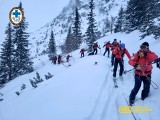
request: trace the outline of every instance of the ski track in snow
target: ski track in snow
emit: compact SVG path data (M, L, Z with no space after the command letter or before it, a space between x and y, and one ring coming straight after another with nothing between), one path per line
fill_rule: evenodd
M90 114L87 118L87 120L93 120L98 112L100 108L99 109L102 99L103 99L103 95L105 95L105 91L107 83L107 79L105 79L104 82L103 82L101 87L100 90L99 94L95 102L95 104ZM108 70L106 77L108 76L110 72ZM109 66L109 64L107 64L108 66ZM108 67L108 68L109 68L109 67Z
M112 73L114 72L111 72L112 67L110 67L110 61L107 61L107 70L108 70L104 81L101 86L98 97L97 98L95 102L95 104L89 116L84 118L84 120L104 120L109 119L120 120L128 120L128 117L125 119L125 113L124 115L119 113L119 106L127 106L126 100L124 100L130 98L126 95L124 87L126 87L123 85L127 83L124 83L124 80L117 79L118 88L115 88L114 85L112 78ZM135 114L133 111L133 113L136 118L136 120L141 120L138 114ZM129 114L130 120L135 120L135 119L132 114ZM117 75L119 71L117 69ZM124 77L127 78L127 76Z
M110 67L110 62L106 65L108 66L107 69L108 71L105 78L104 82L102 84L101 88L99 92L99 94L95 102L95 104L92 110L90 115L87 118L86 116L87 120L105 120L108 116L108 120L112 116L114 120L118 120L119 116L118 109L118 103L117 98L118 100L118 95L119 93L117 92L117 88L114 87L114 84L112 80L111 72L110 72L112 67ZM114 117L113 115L112 113L114 113ZM109 111L111 112L108 112Z

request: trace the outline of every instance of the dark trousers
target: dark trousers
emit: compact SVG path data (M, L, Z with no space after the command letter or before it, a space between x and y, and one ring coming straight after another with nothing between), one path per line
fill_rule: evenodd
M56 64L56 60L54 60L54 64Z
M114 66L113 73L113 77L116 77L116 74L118 65L119 63L120 69L119 75L122 76L124 70L124 66L123 61L122 59L117 59L115 58Z
M111 60L111 64L113 67L114 63L115 55L113 54L112 53Z
M96 55L98 51L97 49L94 49L94 54Z
M62 63L61 62L61 60L58 60L58 64Z
M147 76L148 77L144 76L139 76L135 74L135 83L134 87L131 92L130 96L130 100L135 100L135 96L136 96L141 86L142 80L143 82L143 89L141 95L142 98L146 98L148 95L150 91L151 77L151 75Z
M84 57L84 53L81 53L81 57Z
M104 54L103 53L104 57L107 51L108 53L108 58L110 54L110 52L109 48L106 48Z

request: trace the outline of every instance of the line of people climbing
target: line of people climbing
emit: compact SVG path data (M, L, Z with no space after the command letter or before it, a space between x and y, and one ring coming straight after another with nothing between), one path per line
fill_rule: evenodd
M113 66L113 78L114 82L116 79L116 75L118 66L119 64L120 69L119 74L119 78L123 79L124 65L124 55L126 55L128 57L129 61L128 60L129 65L133 66L135 75L134 76L135 82L134 87L131 92L129 98L129 103L131 106L134 102L136 96L141 86L142 81L143 83L143 89L141 95L141 99L144 100L148 95L150 91L151 80L152 68L153 70L152 64L147 64L150 62L156 60L157 66L159 69L160 67L160 58L153 52L149 49L149 43L147 42L142 43L140 46L140 48L137 53L133 54L132 58L125 45L126 44L119 42L117 42L117 38L116 40L115 38L111 44L110 41L106 42L103 46L104 49L105 47L105 50L103 54L104 57L107 52L108 54L108 58L110 58L110 51L111 53L111 66ZM93 51L88 54L89 55L97 55L98 49L102 50L98 44L98 42L95 42L92 47ZM59 54L58 57L54 56L53 61L54 64L56 64L57 58L58 60L58 64L63 63L61 54L60 56ZM81 56L81 58L84 57L84 53L88 50L82 49L80 50ZM66 62L69 62L70 55L67 55L66 60Z
M117 47L118 47L121 42L121 40L118 44L117 39L114 39L113 43L110 43L110 41L106 42L103 46L103 49L105 46L105 52L103 53L104 57L107 52L108 54L108 59L110 56L110 49L112 51ZM98 42L95 42L92 46L92 52L88 53L88 57L90 55L97 55L98 51L99 48L101 51L100 45L98 45ZM84 53L88 50L85 50L83 47L80 51L81 55L81 57L84 57ZM112 57L112 62L114 60L114 56L112 53L113 59Z
M58 57L55 55L52 60L53 65L54 64L57 64L57 61L59 65L60 64L62 63L63 65L64 61L63 59L62 61L62 55L58 55ZM66 62L69 62L70 58L71 56L72 58L72 56L68 54L66 57Z
M123 77L122 75L124 71L124 55L126 54L129 60L128 62L129 64L130 65L134 67L134 76L135 82L134 87L131 92L129 98L129 103L131 106L134 102L136 96L141 86L142 81L143 83L143 89L141 95L141 99L144 100L148 95L150 91L151 80L152 68L153 70L152 64L148 64L149 62L156 61L157 67L160 68L160 58L153 52L149 49L149 43L147 42L142 43L140 46L140 48L137 53L133 54L133 56L132 57L126 48L124 43L118 42L117 41L115 38L111 44L109 40L106 44L105 43L103 47L105 47L105 52L103 53L104 57L107 52L108 54L108 59L110 56L110 50L111 52L111 66L113 66L113 80L116 80L116 76L118 65L119 64L120 69L119 74L119 78L123 79ZM101 49L98 45L97 41L96 43L93 44L93 52L92 52L87 55L96 55L98 50L97 50L98 48ZM81 52L81 57L84 57L84 52L87 50L81 49L80 54Z

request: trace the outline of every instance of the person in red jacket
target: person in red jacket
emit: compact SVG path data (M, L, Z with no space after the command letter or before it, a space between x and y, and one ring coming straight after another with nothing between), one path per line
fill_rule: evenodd
M115 50L113 52L114 56L115 54L115 59L113 73L113 79L116 80L116 74L118 65L119 63L120 69L119 75L121 79L122 77L122 75L124 71L124 63L123 58L125 53L130 60L131 57L128 51L125 47L125 45L126 44L122 43L121 42L120 47L115 48Z
M97 48L102 49L98 46L98 42L94 43L92 47L94 51L92 52L96 55L98 51Z
M53 59L53 63L56 64L57 58L57 56L54 56Z
M105 51L103 55L104 57L107 51L108 53L108 58L110 54L110 49L109 49L111 45L109 40L103 47L105 47Z
M113 67L115 59L115 55L113 53L114 49L118 47L119 47L119 42L118 44L117 39L114 39L114 40L110 47L111 47L112 54L111 57L111 64Z
M152 72L152 68L153 68L151 64L146 64L157 59L158 57L155 53L149 50L149 43L147 42L143 42L145 43L141 44L140 49L129 61L129 64L135 68L135 83L134 87L131 92L129 98L129 102L131 106L134 102L136 96L141 86L141 82L143 81L143 89L141 95L141 99L144 100L148 95L150 91L151 77Z
M68 63L69 62L69 58L72 56L68 55L67 55L66 59Z
M86 50L82 48L80 51L81 55L81 57L84 57L84 53Z

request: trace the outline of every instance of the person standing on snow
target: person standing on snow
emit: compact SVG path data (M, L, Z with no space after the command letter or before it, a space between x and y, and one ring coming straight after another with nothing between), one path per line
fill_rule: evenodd
M110 47L111 47L112 54L111 57L111 64L113 67L114 63L115 55L113 53L114 49L118 47L119 47L119 45L116 38L115 40L114 38L114 40Z
M105 51L103 55L104 57L107 51L108 53L108 58L110 54L110 49L109 49L111 45L109 40L103 47L105 47Z
M58 64L60 64L62 60L62 56L60 55L58 55Z
M98 51L97 48L102 49L98 46L98 42L94 43L92 47L94 51L92 52L96 55Z
M122 43L121 42L120 47L115 48L115 50L113 52L114 56L115 54L115 59L113 73L113 79L116 80L116 74L118 65L119 63L120 68L119 77L122 78L122 75L124 71L124 61L123 58L125 53L130 60L131 57L128 51L125 47L125 45L126 44Z
M81 58L84 57L84 53L86 50L82 48L80 51L81 55Z
M140 49L129 61L129 64L135 68L135 72L134 70L135 76L135 82L134 87L131 92L129 98L129 103L131 106L134 102L136 96L141 86L141 82L143 81L143 89L141 95L141 99L144 100L148 95L150 91L151 77L152 72L152 68L153 68L151 64L148 64L148 63L157 59L158 57L155 53L149 50L149 44L148 42L144 42L145 43L141 44Z
M66 60L68 62L69 62L69 58L73 56L67 55Z
M53 63L56 64L57 58L57 56L54 56L53 59Z

